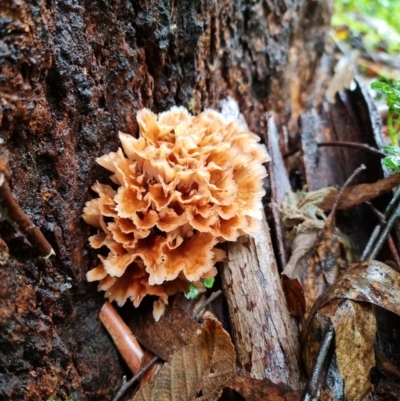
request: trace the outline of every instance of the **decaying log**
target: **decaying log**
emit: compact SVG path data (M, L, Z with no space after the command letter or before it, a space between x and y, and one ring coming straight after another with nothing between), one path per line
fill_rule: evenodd
M270 205L273 219L279 259L281 269L283 269L287 263L289 251L289 245L285 235L286 231L281 220L280 211L281 206L286 193L292 190L291 188L280 149L279 144L279 134L274 119L271 115L267 121L267 136L268 150L271 160L268 166L271 186L271 203Z
M0 349L0 396L6 400L41 401L49 399L108 400L118 391L122 378L128 371L118 358L115 348L98 318L98 313L104 302L103 294L97 292L97 285L86 283L85 273L98 263L97 252L88 249L87 237L94 232L81 220L82 208L93 195L89 187L97 180L104 182L109 175L94 162L96 158L119 147L118 130L137 136L136 112L144 107L160 113L175 105L182 105L197 113L206 108L217 108L220 100L232 95L238 103L253 132L260 134L266 110L275 110L278 124L293 116L293 122L308 104L315 104L315 88L324 86L325 72L319 73L330 21L332 1L283 0L257 1L202 0L194 1L148 0L144 1L78 0L37 1L0 0L0 136L11 153L10 165L14 174L9 186L20 207L42 231L58 255L48 261L39 260L22 236L16 237L5 221L0 221L1 236L9 248L10 258L0 271L0 336L2 341Z
M269 232L269 228L264 218L259 234L254 239L246 236L241 237L236 243L229 243L226 247L228 258L222 269L222 280L224 293L228 302L230 318L233 330L233 339L236 347L239 366L252 377L258 379L268 379L275 383L282 383L294 389L299 389L301 385L301 378L299 358L299 346L296 334L288 312L280 281Z

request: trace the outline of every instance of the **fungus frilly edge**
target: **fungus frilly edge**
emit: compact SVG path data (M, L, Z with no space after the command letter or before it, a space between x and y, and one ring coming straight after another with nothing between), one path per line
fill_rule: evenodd
M224 259L224 251L214 246L225 241L235 241L240 235L257 233L262 216L263 178L267 176L263 163L270 161L265 146L259 143L259 138L236 122L227 122L223 115L213 110L207 110L194 117L184 107L173 107L168 111L157 115L145 108L138 112L139 138L119 132L122 148L98 158L97 163L113 173L111 177L114 185L107 185L97 182L91 187L99 196L87 202L84 209L83 218L88 224L97 228L99 232L89 238L91 247L97 249L105 247L110 251L107 256L99 255L99 264L87 273L87 281L99 281L99 290L103 290L110 301L115 300L121 307L129 297L137 308L145 295L154 295L160 298L154 302L153 315L157 321L163 313L169 296L179 292L186 292L190 284L204 290L202 280L216 276L215 263Z

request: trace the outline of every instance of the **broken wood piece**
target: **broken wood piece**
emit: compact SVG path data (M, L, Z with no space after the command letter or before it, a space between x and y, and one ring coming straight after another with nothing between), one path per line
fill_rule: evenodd
M130 369L135 374L141 369L144 353L136 338L115 309L107 300L101 309L99 316L101 321L112 338L118 350Z
M299 391L293 390L286 386L274 384L269 379L260 380L254 379L246 376L236 375L227 382L225 386L226 387L230 388L238 393L247 401L297 401L300 399L300 395Z
M233 330L233 339L236 347L238 364L250 377L262 380L268 379L275 383L281 383L295 390L300 389L302 380L300 369L299 343L285 302L269 233L269 229L264 216L259 233L253 238L246 236L240 237L236 243L226 243L227 259L222 268L222 281L223 291L228 302L230 318Z
M345 189L338 205L338 209L347 209L355 206L367 201L369 201L381 195L390 191L397 186L400 185L400 172L379 180L371 184L361 184L349 187ZM327 211L331 210L335 200L337 197L339 190L332 188L331 192L326 196L320 206L323 211Z
M279 144L279 134L274 120L272 116L270 116L267 121L267 136L268 150L271 160L268 166L271 186L271 193L272 197L271 208L274 226L278 249L278 253L280 264L282 270L286 265L288 260L289 250L290 247L287 240L286 231L281 219L280 210L285 194L291 190L290 182L289 181L280 149Z

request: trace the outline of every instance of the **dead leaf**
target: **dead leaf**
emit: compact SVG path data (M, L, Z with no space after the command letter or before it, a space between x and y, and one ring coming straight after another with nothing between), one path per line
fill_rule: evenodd
M369 201L391 190L395 187L400 184L400 173L397 173L377 181L371 184L361 184L346 188L342 195L338 205L338 209L347 209L355 206L367 201ZM322 201L319 206L321 210L326 211L331 210L337 196L339 189L332 188Z
M282 274L282 279L290 310L294 317L300 318L307 315L317 298L324 292L326 288L337 280L352 254L346 251L350 246L347 239L340 231L335 228L335 212L331 212L328 219L319 207L320 202L330 193L331 187L311 193L307 193L303 191L288 194L282 206L283 221L287 227L293 226L291 234L294 238L292 244L292 255Z
M140 387L138 391L130 401L144 401L151 400L164 401L177 400L188 401L192 400L201 401L210 401L218 399L226 382L235 372L235 351L229 335L222 327L220 323L208 312L204 314L205 320L203 326L198 331L191 344L176 352L169 362L165 363L153 382Z
M304 188L302 191L292 192L288 192L285 196L281 208L282 221L287 229L292 229L291 236L292 239L299 233L312 229L316 229L321 230L324 226L326 218L325 214L319 206L330 193L336 189L332 187L328 187L317 191L307 192Z
M306 303L305 290L303 286L309 272L307 267L309 259L312 257L319 232L316 230L310 230L297 235L292 243L292 255L282 274L282 283L288 305L289 310L292 316L301 319L306 311Z
M165 361L168 361L173 354L191 342L197 331L201 328L200 324L185 311L181 309L182 302L189 305L188 300L182 296L177 296L166 309L165 313L158 322L155 322L151 310L146 313L141 313L136 315L129 321L128 325L139 341L143 346Z
M329 367L327 380L321 396L321 401L341 399L355 401L362 401L369 394L372 388L370 381L370 371L375 365L374 343L376 332L376 320L369 304L361 303L345 299L335 299L317 312L308 331L303 353L305 365L309 372L312 368L321 342L321 333L326 332L328 326L334 325L335 333L335 347L334 356Z
M400 274L390 267L381 262L370 260L351 265L338 281L327 289L317 300L310 313L303 334L305 365L310 369L318 349L321 334L326 328L327 324L333 324L335 331L335 356L332 360L329 373L330 377L321 399L326 400L334 399L363 400L371 390L370 379L370 370L375 364L374 344L376 333L376 321L370 305L365 304L365 302L376 305L400 315ZM329 383L335 383L334 387Z
M245 398L246 401L296 401L300 400L300 392L288 388L282 385L275 384L268 379L260 380L244 376L235 376L228 381L225 386L231 388Z
M376 305L400 315L400 274L389 266L381 262L374 260L363 261L352 264L335 284L331 286L318 298L310 312L305 328L306 329L316 311L334 299L339 298L344 298L362 302L368 302Z

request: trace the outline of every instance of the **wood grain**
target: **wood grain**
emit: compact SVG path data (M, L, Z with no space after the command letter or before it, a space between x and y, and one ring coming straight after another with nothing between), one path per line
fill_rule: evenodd
M299 389L301 385L301 375L299 365L299 347L298 340L287 309L273 252L268 225L264 219L260 233L254 238L243 236L235 243L229 243L226 247L228 258L222 269L222 280L224 293L228 302L230 318L233 330L233 339L236 347L238 364L250 377L262 380L266 378L275 383L282 383L294 389Z

